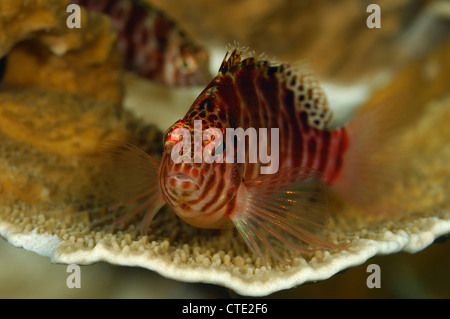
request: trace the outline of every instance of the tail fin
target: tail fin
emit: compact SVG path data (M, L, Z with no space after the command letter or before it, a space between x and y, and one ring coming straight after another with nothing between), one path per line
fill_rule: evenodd
M348 139L348 146L343 157L343 166L339 176L331 185L336 192L344 199L367 212L378 215L390 215L404 212L404 198L400 198L396 192L404 177L408 172L408 161L411 155L410 144L403 133L408 126L413 124L420 114L420 108L416 107L417 103L408 103L408 99L403 96L379 104L365 111L348 125L347 129Z

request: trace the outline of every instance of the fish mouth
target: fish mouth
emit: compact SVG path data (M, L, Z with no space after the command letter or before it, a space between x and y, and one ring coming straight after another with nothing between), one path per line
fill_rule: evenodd
M186 191L190 192L198 190L200 188L196 180L193 179L190 175L183 173L178 172L176 173L171 175L167 177L167 182L168 186L177 192L175 193L179 193L181 191L187 192Z
M183 173L179 173L179 172L167 177L170 179L174 179L178 182L185 182L187 181L194 182L194 181L190 175Z

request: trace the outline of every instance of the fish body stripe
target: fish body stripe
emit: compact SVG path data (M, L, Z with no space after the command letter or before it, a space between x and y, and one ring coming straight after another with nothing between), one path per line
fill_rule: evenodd
M173 126L182 125L189 130L193 136L194 120L201 120L203 133L207 128L220 128L226 142L226 128L242 128L244 131L253 127L258 134L261 127L267 129L267 152L271 154L271 128L279 129L279 169L288 168L307 168L320 172L325 182L330 184L338 176L342 165L342 158L347 146L347 134L345 128L328 130L327 125L333 115L327 108L324 93L308 72L302 73L288 65L272 65L267 61L259 61L252 57L241 61L232 54L229 59L225 59L217 75L194 102L183 119ZM242 208L242 203L237 196L241 184L261 176L261 166L271 164L249 163L249 140L246 139L245 147L246 157L245 163L237 163L237 145L225 145L224 155L224 163L194 163L200 174L190 174L190 164L185 172L195 179L199 190L194 198L182 198L170 195L166 197L173 207L181 202L191 210L184 210L180 207L177 213L181 218L188 220L195 214L211 215L230 218ZM225 163L226 152L230 147L234 148L234 163ZM203 226L208 227L206 217L199 222ZM215 219L208 216L209 221Z
M226 122L233 122L237 127L241 127L245 130L251 127L258 128L279 128L279 152L280 168L287 167L307 167L321 172L325 181L329 183L338 175L345 146L342 142L346 134L345 127L333 130L319 129L311 126L308 119L309 115L306 111L302 101L295 100L295 94L291 89L283 87L284 83L277 77L280 73L267 71L267 68L255 68L253 64L249 64L238 71L231 74L226 74L216 78L217 91L216 96L216 107L219 113L224 113L227 118ZM247 162L245 167L247 179L257 177L260 173L260 163L253 165ZM304 85L310 96L314 94L315 87L310 88ZM246 155L249 151L249 146L246 142ZM251 168L251 175L247 172Z

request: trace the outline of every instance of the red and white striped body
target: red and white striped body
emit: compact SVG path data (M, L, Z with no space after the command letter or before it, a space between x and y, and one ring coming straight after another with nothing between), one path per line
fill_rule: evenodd
M189 129L193 137L194 120L203 121L203 131L209 128L220 128L225 138L227 128L267 128L269 132L268 138L270 142L270 128L279 128L279 171L288 168L309 168L320 173L325 183L330 183L338 176L347 142L345 128L327 131L326 127L332 116L327 109L324 95L320 88L309 74L287 69L289 65L272 66L266 61L257 61L254 57L241 61L240 52L236 50L223 63L216 78L209 84L196 100L184 118L176 123L169 129L166 139L166 150L162 163L160 180L165 198L181 218L196 227L209 228L219 228L230 225L229 218L239 211L239 190L243 182L253 180L260 175L261 163L217 163L207 164L173 163L167 152L174 143L170 135L174 128L181 127ZM246 154L248 160L249 143L246 143ZM185 176L185 178L171 178L171 176ZM226 145L225 150L235 146ZM185 188L191 190L186 192L180 191Z

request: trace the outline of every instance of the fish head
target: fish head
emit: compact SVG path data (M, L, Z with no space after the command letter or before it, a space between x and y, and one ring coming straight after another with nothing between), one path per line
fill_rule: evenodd
M237 165L233 163L225 163L225 156L221 161L217 148L223 153L223 148L217 147L223 140L211 136L207 122L199 124L189 119L178 121L167 130L165 137L165 146L160 169L160 184L163 195L178 216L186 222L200 228L220 228L224 220L223 215L227 205L237 193L241 180L240 171ZM216 129L215 133L222 132L221 129ZM215 155L217 160L211 160Z
M202 47L189 43L187 43L180 46L174 60L175 68L177 71L177 82L181 85L206 85L212 78L209 68L209 56L206 50Z

